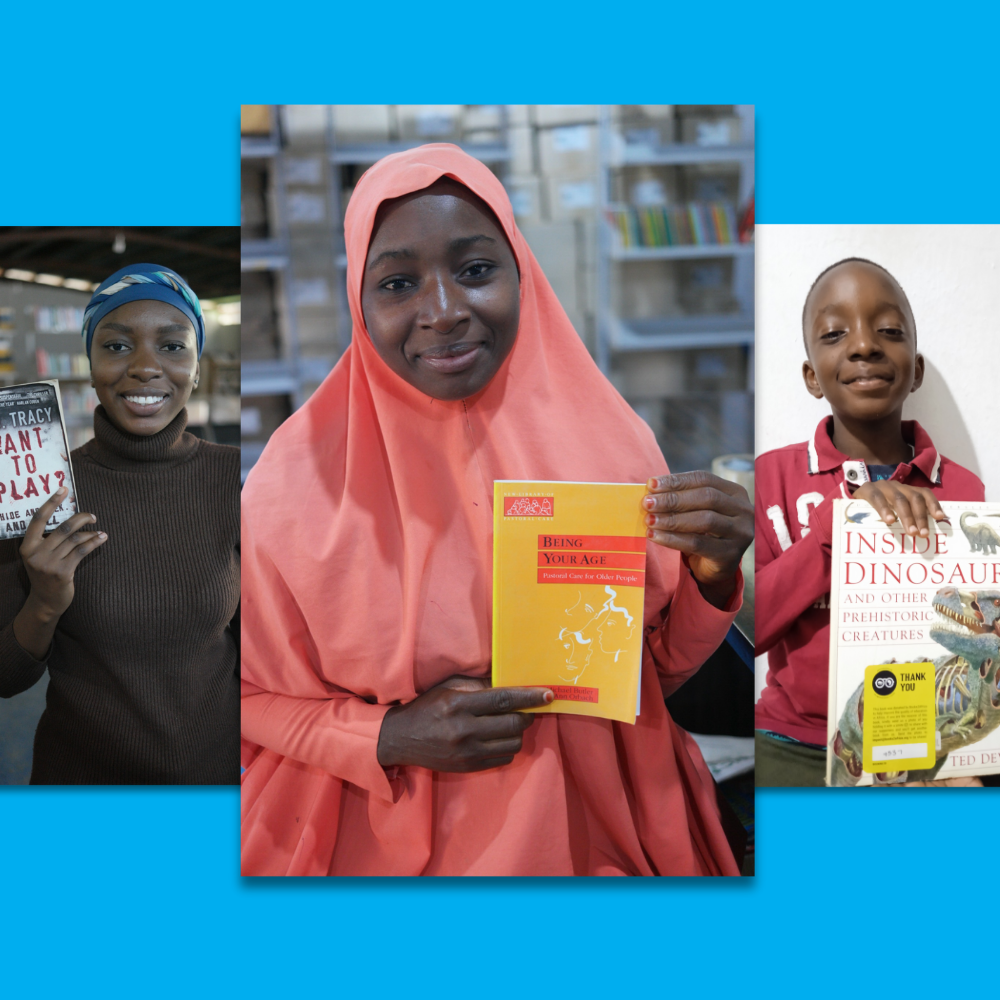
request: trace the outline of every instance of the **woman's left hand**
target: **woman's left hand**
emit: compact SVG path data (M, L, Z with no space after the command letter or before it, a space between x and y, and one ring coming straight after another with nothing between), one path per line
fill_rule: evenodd
M741 558L754 538L754 512L747 493L742 486L702 470L651 478L647 485L649 492L643 501L649 538L658 544L678 550L686 555L689 566L703 596L716 607L722 608L732 595Z

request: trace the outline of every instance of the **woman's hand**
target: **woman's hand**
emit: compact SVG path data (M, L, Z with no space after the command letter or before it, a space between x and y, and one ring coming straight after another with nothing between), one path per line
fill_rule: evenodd
M378 743L377 756L381 766L412 765L445 772L471 772L508 764L521 749L523 732L534 722L534 716L517 710L550 704L554 696L551 690L543 688L492 688L488 680L456 675L432 688L408 704L390 709L384 717Z
M853 493L854 498L867 501L887 525L899 520L906 534L930 537L928 516L937 521L949 521L933 492L927 488L910 486L889 480L881 480L864 484Z
M721 609L732 595L740 562L754 535L754 512L746 490L737 484L703 471L693 471L650 479L647 485L649 493L642 502L647 514L648 537L658 544L678 550L686 555L689 567L705 600Z
M95 522L97 517L88 513L77 513L56 527L48 536L44 536L45 526L68 491L63 486L38 509L29 524L19 552L30 582L29 598L14 620L14 635L20 645L38 660L42 659L48 651L59 619L73 601L75 570L83 558L106 541L106 534L79 530L85 525Z

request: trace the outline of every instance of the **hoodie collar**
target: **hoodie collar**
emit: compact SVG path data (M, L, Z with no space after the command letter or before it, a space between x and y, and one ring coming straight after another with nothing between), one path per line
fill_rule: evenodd
M899 478L905 478L911 467L917 468L933 485L940 485L940 457L929 436L917 421L902 421L902 432L904 440L910 444L913 454L908 463L901 463ZM851 458L840 452L832 443L833 419L832 415L820 421L813 438L808 445L809 474L833 471Z

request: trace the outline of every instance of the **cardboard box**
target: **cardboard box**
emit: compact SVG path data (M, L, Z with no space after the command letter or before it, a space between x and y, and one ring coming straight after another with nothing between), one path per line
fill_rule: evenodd
M390 109L389 105L333 105L335 141L338 146L389 142L391 137Z
M676 396L685 392L687 363L684 353L679 351L625 352L614 360L617 373L615 383L621 393L629 399L658 399L668 396Z
M327 120L327 105L283 105L282 109L285 133L290 141L305 139L314 141L325 136Z
M538 129L538 143L541 174L550 177L575 178L590 178L596 176L598 159L598 134L596 126L584 124Z
M633 261L615 268L617 272L612 282L613 312L626 319L646 319L682 314L680 303L676 269L671 261Z
M591 124L596 124L598 120L598 105L534 105L534 123L541 127L566 125L586 123Z
M540 225L543 220L541 183L538 177L532 176L518 176L512 175L507 177L505 185L518 227L523 230L525 225Z
M612 124L627 146L647 148L651 150L677 141L677 131L673 105L615 105L612 110Z
M271 105L241 105L241 135L254 136L270 136L272 126L271 111Z
M455 142L460 140L462 134L464 105L397 105L396 110L400 138L405 141L415 140L426 143L439 142Z
M734 115L721 116L707 115L682 116L680 123L680 142L709 147L727 146L740 143L742 136L742 121Z
M241 437L246 440L267 440L282 422L287 419L291 412L289 398L282 396L263 396L249 397L243 401L241 411Z
M469 105L464 107L462 126L465 131L490 130L497 130L501 128L502 122L502 110L500 105Z
M580 273L578 263L578 237L576 224L570 222L550 223L519 226L552 288L577 332L586 341L589 326L586 311L580 306Z
M546 218L552 222L571 222L577 220L591 220L595 218L598 208L598 187L596 179L584 179L559 177L545 179L544 188L546 195Z
M280 344L277 321L276 285L273 273L266 271L244 271L241 277L241 356L243 360L270 360L280 357Z

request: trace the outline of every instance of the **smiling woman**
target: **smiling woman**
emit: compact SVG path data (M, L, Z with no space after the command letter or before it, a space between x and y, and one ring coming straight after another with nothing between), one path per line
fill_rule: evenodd
M115 273L99 286L84 315L83 334L100 405L94 415L95 438L71 454L81 510L45 537L44 528L63 491L39 507L23 540L0 543L0 693L5 698L26 690L49 671L47 705L35 735L32 784L234 784L238 779L237 733L238 729L239 487L239 450L202 441L185 432L187 402L199 379L204 324L198 299L179 274L155 265L135 264Z
M504 189L489 169L450 144L432 144L381 159L358 183L347 210L348 292L353 323L352 345L318 391L275 433L247 481L242 509L248 534L242 680L244 874L403 875L738 874L707 770L693 741L671 722L661 695L692 675L722 640L741 601L739 561L751 538L751 509L745 490L702 473L670 475L652 433L597 369L520 232ZM644 502L648 528L641 716L634 726L599 718L522 711L554 701L548 688L490 687L492 500L495 480L651 483Z

